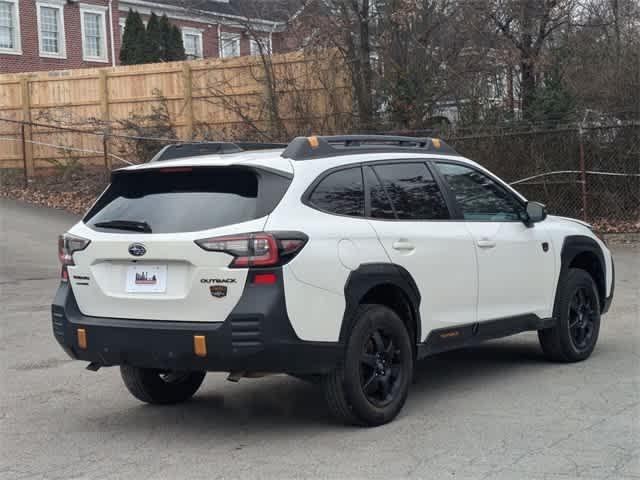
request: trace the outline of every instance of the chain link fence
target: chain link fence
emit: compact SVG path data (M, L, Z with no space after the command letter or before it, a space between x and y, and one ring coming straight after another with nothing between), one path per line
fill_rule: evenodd
M461 153L473 159L510 183L527 198L545 203L551 213L585 220L604 232L625 231L640 231L640 125L632 125L565 129L472 136L452 137L447 140Z
M601 232L640 232L640 124L634 123L626 125L510 132L502 129L475 135L445 134L444 138L460 153L478 162L511 184L527 198L545 203L550 213L581 219L593 224ZM34 133L29 139L19 133L9 136L0 134L0 146L4 143L21 144L22 154L27 147L37 148L41 172L47 163L47 152L56 160L49 165L61 171L71 166L85 168L89 167L109 169L146 161L163 146L180 141L173 134L166 136L154 135L165 130L150 131L153 135L110 134L108 130L30 123ZM204 140L222 141L203 131L199 137ZM401 133L419 136L429 135L429 131ZM60 160L60 151L67 152L67 164ZM46 142L39 138L37 132L48 132Z

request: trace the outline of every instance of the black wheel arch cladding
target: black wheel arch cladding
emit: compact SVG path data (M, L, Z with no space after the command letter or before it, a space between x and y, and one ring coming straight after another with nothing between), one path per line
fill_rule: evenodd
M569 268L579 268L588 272L592 277L597 287L601 309L603 308L606 298L606 265L603 251L596 241L590 237L579 235L567 236L564 240L561 252L561 266L559 278L559 283L565 278ZM555 302L557 303L560 289L559 287L556 292Z
M361 265L350 273L344 288L346 306L340 333L340 343L345 344L351 331L355 319L354 315L359 305L363 303L369 293L380 288L381 292L388 291L395 297L400 293L411 317L409 320L403 312L397 312L403 321L410 320L410 335L414 344L421 340L421 325L419 309L421 300L421 296L415 280L407 270L399 265L391 263L367 263ZM384 302L375 302L370 303L381 303L396 311L396 309Z

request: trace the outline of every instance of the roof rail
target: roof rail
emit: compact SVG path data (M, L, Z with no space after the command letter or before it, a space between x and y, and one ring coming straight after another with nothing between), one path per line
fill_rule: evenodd
M216 154L220 155L236 153L244 151L270 149L281 148L285 148L288 144L263 143L251 142L200 142L196 143L182 143L171 144L164 147L149 161L153 162L170 160L191 157Z
M297 137L290 143L282 154L283 157L298 160L305 160L340 155L370 153L393 153L397 152L418 153L433 153L455 155L459 155L454 149L440 139L435 138L380 135L347 135L343 136L323 136Z

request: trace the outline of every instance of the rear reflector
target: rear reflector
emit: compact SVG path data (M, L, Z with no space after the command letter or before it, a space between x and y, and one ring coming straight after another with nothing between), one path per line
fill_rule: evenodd
M201 357L207 357L206 337L202 335L194 335L193 340L194 338L194 352L196 356Z
M253 278L253 283L256 284L275 284L277 280L277 276L273 273L265 273L263 274L255 274Z
M77 339L78 347L81 349L86 350L87 348L87 338L85 329L81 328L77 328Z

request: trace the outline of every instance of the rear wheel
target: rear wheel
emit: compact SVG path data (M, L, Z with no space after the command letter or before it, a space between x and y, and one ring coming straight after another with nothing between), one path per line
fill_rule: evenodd
M185 401L194 395L203 382L206 372L181 372L142 368L125 365L120 366L122 377L125 385L132 395L144 402L152 404L173 404Z
M413 354L410 337L403 322L395 312L382 305L362 305L356 313L355 323L347 344L344 362L322 380L328 406L333 414L344 422L372 426L380 425L390 421L398 414L405 402L413 373Z
M540 330L538 334L541 346L546 356L552 360L563 362L574 362L584 360L590 356L595 347L599 333L600 323L600 306L598 293L594 280L586 271L579 269L570 269L565 278L559 286L560 291L554 313L556 323L553 328Z

